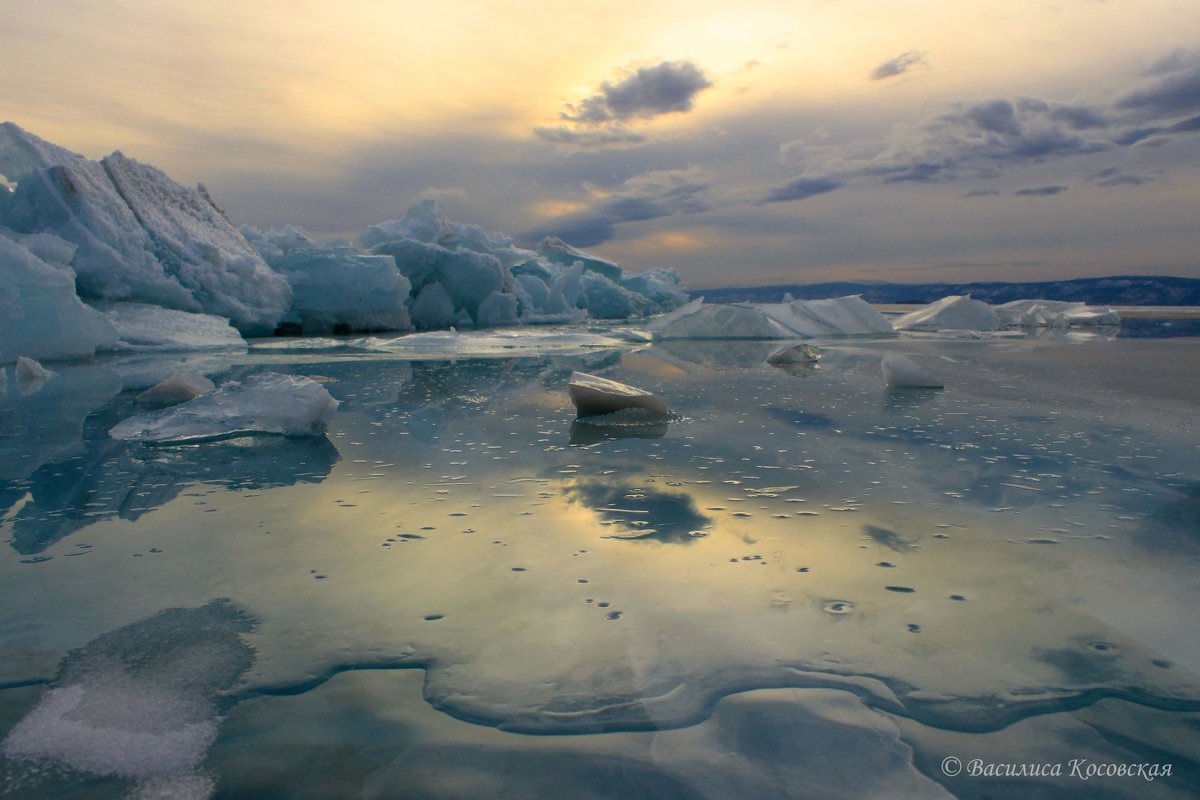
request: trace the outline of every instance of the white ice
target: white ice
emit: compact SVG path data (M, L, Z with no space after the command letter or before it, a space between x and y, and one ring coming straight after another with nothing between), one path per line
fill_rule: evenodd
M188 312L142 303L95 303L96 308L101 311L118 333L119 340L105 349L120 351L139 351L245 350L246 342L226 318L214 315Z
M115 153L97 163L41 140L9 122L0 127L0 169L18 184L0 223L20 233L52 232L78 246L71 264L78 275L78 289L84 297L105 300L129 300L227 316L242 330L258 333L270 332L290 304L290 291L285 280L273 272L230 223L201 186L193 189L177 184L159 170Z
M994 308L983 302L972 299L968 296L951 295L891 321L896 330L930 331L951 330L984 331L995 331L1002 326Z
M189 401L215 390L215 384L201 373L194 371L177 372L137 396L139 404L150 406L169 406Z
M643 409L665 415L669 409L667 400L642 389L590 374L573 371L568 383L569 392L579 416L609 414L626 409Z
M158 443L174 443L222 438L246 433L263 433L293 436L323 436L339 404L320 383L305 377L264 372L239 381L229 381L211 393L171 408L132 417L114 426L108 433L113 439Z
M893 327L878 311L857 296L823 300L795 301L784 304L705 304L701 298L656 319L647 326L658 339L690 338L701 339L778 339L893 333Z
M351 247L313 247L297 248L273 261L271 265L286 277L292 287L292 317L298 317L305 335L324 334L339 330L358 331L410 330L412 326L407 303L412 285L399 271L391 255L368 255L355 252Z
M432 331L393 337L366 337L341 341L330 340L333 344L368 351L401 355L414 358L479 357L542 354L568 355L608 349L627 348L636 343L644 343L644 338L625 339L617 331L597 330L588 332L539 326L535 328L517 328L462 332L456 330Z
M75 248L64 240L47 235L10 238L0 233L0 363L10 363L20 355L47 360L90 358L98 348L111 346L117 339L116 331L103 315L81 303L75 292L75 273L61 262L69 259Z
M995 307L995 311L1002 325L1006 327L1068 327L1078 325L1120 325L1119 313L1108 307L1094 307L1078 302L1055 301L1036 299L1027 299L1009 302Z
M888 387L896 389L917 388L943 388L943 382L927 369L906 356L895 354L889 354L882 357L881 366Z

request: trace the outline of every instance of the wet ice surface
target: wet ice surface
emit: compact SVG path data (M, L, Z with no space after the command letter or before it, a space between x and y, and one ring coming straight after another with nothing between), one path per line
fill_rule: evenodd
M9 601L0 611L0 788L20 797L148 796L163 775L197 796L495 796L804 797L1084 796L1187 797L1198 789L1200 644L1191 633L1200 556L1196 340L1094 340L1060 337L958 341L931 338L823 340L821 365L767 366L772 342L667 342L640 349L527 349L453 361L347 349L342 340L223 356L204 369L217 383L272 371L313 377L342 403L325 440L252 437L167 448L112 441L106 431L138 411L128 360L66 367L34 397L9 386L0 406L0 585ZM54 717L74 685L91 692L92 726L131 727L126 715L107 719L162 633L155 614L185 620L214 601L256 624L210 646L244 671L230 686L179 667L154 670L165 699L146 716L161 730L193 730L200 748L139 773L63 733L60 747L31 750L22 731ZM947 779L938 766L950 754L966 760L1173 762L1171 779ZM671 400L670 422L576 426L565 382L577 369L635 385ZM946 390L888 392L878 365L891 352L935 367ZM106 654L133 665L84 681L74 652Z

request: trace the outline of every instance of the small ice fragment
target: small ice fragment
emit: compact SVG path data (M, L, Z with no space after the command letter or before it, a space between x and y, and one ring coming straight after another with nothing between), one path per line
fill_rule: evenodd
M668 413L668 404L666 400L641 389L600 377L580 372L573 372L568 383L570 395L579 416L606 414L629 408L639 408L662 414Z
M881 364L882 369L887 385L891 388L944 388L943 382L927 370L906 356L890 354L883 357Z
M24 393L24 387L42 383L57 374L46 369L35 359L20 356L16 358L15 376Z
M290 436L318 436L323 435L339 404L320 383L305 377L264 372L240 381L227 382L211 393L170 408L134 416L114 426L108 433L113 439L163 443L176 443L224 438L251 433L280 434Z
M137 396L139 404L150 406L170 406L189 401L214 390L215 386L212 381L199 372L190 371L176 373Z
M821 351L812 345L802 344L785 345L772 351L766 358L766 362L773 365L780 364L813 363L821 359Z

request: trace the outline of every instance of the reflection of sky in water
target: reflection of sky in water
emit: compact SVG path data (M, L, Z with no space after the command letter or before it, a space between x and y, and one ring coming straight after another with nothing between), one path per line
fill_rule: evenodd
M583 759L575 790L608 763L627 763L644 788L662 780L686 797L717 752L738 752L735 772L763 774L798 755L773 737L821 732L877 754L910 796L936 795L938 752L972 730L980 742L1010 742L1014 727L1066 758L1108 752L1062 730L1119 731L1134 752L1162 754L1150 731L1200 710L1200 645L1185 632L1198 599L1195 391L1168 377L1187 351L1134 340L1080 343L1049 341L850 340L826 343L820 369L797 374L761 363L773 343L674 342L640 351L448 362L303 355L291 369L320 379L343 403L327 440L252 439L179 448L146 448L108 441L104 431L133 410L131 397L99 367L77 367L46 385L41 409L10 391L3 400L3 534L9 545L0 567L5 596L23 598L0 613L0 686L48 680L66 651L167 608L196 607L223 597L254 618L255 662L231 695L235 708L212 751L212 769L245 787L292 779L267 767L279 719L295 720L308 743L350 747L351 761L398 785L419 768L362 731L402 740L410 723L491 774L525 759ZM591 370L668 396L677 418L663 430L578 432L564 387L572 369ZM906 351L946 379L945 392L886 392L878 356ZM644 730L674 729L659 768L638 755ZM250 353L218 378L280 367L287 354ZM549 733L611 732L612 739L549 736L518 744L504 730ZM34 689L11 689L15 710L9 727L38 699ZM814 765L789 791L821 792ZM441 715L407 695L376 703L391 687L420 693ZM746 725L742 749L721 747L730 726ZM430 769L455 770L453 757L429 755ZM748 796L778 796L777 787L759 782Z

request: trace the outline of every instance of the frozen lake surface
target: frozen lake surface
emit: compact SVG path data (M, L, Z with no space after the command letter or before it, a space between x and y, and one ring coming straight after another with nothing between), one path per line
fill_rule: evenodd
M19 798L362 798L1192 797L1200 793L1200 580L1200 340L1063 333L959 339L932 335L819 341L820 365L766 365L778 342L671 341L645 345L634 335L580 328L563 338L550 331L403 341L339 339L255 341L247 352L110 358L90 365L52 365L59 374L27 395L10 375L0 394L0 793ZM270 371L315 378L341 403L326 438L247 437L172 447L113 441L107 430L137 412L136 393L184 367L223 381ZM670 399L672 420L646 425L577 423L565 386L572 370L598 374ZM887 390L879 363L890 352L908 356L944 380L945 390ZM1096 765L1170 765L1170 776L1071 775L1073 759ZM994 774L997 770L1057 765L1062 775ZM994 773L970 774L974 759Z

